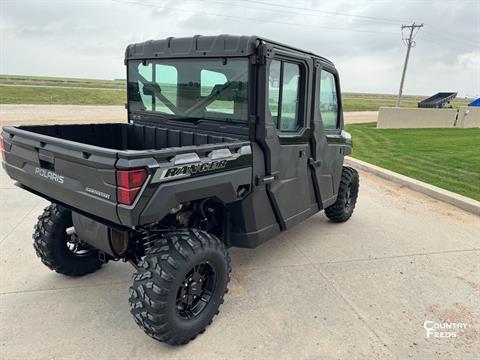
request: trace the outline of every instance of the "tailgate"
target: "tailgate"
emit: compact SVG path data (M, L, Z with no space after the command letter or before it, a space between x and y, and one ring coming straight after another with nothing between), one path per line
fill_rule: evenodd
M60 139L23 130L12 127L5 127L3 131L6 160L2 163L9 176L23 185L47 197L70 206L116 223L120 222L116 210L116 188L115 165L117 158L117 151Z

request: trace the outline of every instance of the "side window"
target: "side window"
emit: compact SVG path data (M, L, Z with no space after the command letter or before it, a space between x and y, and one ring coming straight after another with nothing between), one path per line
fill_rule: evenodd
M287 131L296 131L299 126L299 111L300 91L300 69L299 65L290 63L284 63L283 70L281 112L279 129Z
M215 85L224 85L227 81L225 74L219 72L215 72L210 70L202 69L200 74L201 78L201 96L205 97L206 96L210 95Z
M321 70L320 89L320 97L319 101L321 118L325 129L338 129L338 101L336 85L335 78L333 74L327 71Z
M155 64L155 82L160 86L162 95L164 95L173 105L177 106L177 94L178 74L177 70L174 66L161 64ZM170 114L174 113L161 101L157 101L155 104L155 111L161 111Z
M200 80L201 88L201 96L204 97L209 96L217 85L217 88L227 83L228 81L226 76L222 73L204 69L202 69L200 74L201 78ZM234 114L234 100L215 100L206 107L207 111L224 113L229 114Z
M275 60L271 62L269 74L269 96L268 103L274 124L278 127L278 118L280 94L280 84L281 62L276 60Z
M275 60L271 62L269 74L269 108L274 122L277 128L281 131L296 131L301 125L299 114L300 92L300 65L282 61Z
M175 106L177 102L177 85L178 79L177 69L173 66L160 64L156 64L154 68L152 63L146 64L140 63L138 66L138 72L140 76L144 78L145 81L157 84L161 90L161 94L167 98ZM174 113L161 101L157 101L152 94L144 90L145 86L142 81L138 81L139 90L139 94L143 103L143 111L160 111L171 114Z
M144 89L144 85L140 81L138 82L139 86L139 93L146 111L152 111L153 109L153 96L144 94L143 87ZM138 66L138 72L144 79L148 81L152 81L152 63L144 65L145 64L141 63Z

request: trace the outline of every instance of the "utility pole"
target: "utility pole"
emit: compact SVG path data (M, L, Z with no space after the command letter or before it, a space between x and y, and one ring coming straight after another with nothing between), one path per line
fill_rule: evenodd
M410 29L408 38L403 38L401 39L407 44L407 50L401 79L399 91L396 104L396 107L399 107L402 95L403 88L405 76L407 68L410 52L411 48L415 46L415 41L413 41L414 35L414 30L418 28L417 33L420 28L424 26L423 24L415 24L415 22L411 25L401 25L402 34L402 38L403 36L403 29Z

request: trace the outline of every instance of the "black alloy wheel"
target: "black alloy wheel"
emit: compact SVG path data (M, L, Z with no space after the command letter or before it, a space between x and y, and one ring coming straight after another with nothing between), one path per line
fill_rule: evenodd
M186 275L184 280L178 290L176 302L177 306L177 314L184 319L190 319L196 316L202 312L208 304L214 292L216 284L216 274L214 268L207 262L203 262L193 267L191 271Z

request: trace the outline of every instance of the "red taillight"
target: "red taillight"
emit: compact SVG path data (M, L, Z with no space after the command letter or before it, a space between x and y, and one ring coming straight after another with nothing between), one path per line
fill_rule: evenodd
M5 154L5 151L4 140L2 136L0 134L0 150L3 162L4 161L6 160Z
M133 204L138 193L140 189L140 187L132 189L127 189L119 187L118 189L117 187L117 201L122 204L129 205Z
M117 201L122 204L131 205L135 200L135 199L148 176L148 171L144 168L140 169L118 170L116 174L117 182Z
M127 188L129 189L142 186L148 175L147 170L143 168L142 169L126 170L117 170L117 185L121 187Z

